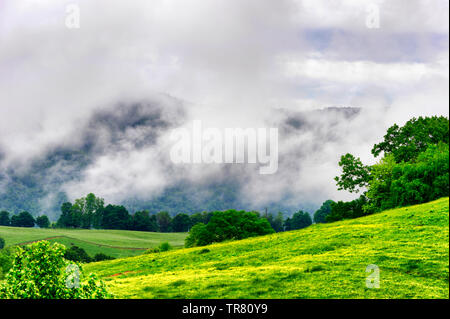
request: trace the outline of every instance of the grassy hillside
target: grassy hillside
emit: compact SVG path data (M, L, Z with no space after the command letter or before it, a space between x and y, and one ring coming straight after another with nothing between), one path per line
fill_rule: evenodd
M314 225L306 229L202 247L172 251L89 264L85 266L87 271L95 272L105 279L110 289L117 297L126 298L449 298L449 199L445 198L430 203L387 211L366 217L329 224ZM370 264L376 264L380 269L380 289L370 289L365 287L366 267Z
M122 257L135 256L141 254L148 248L156 247L162 242L169 242L172 246L177 247L183 246L186 233L158 233L120 230L106 230L52 229L26 228L8 227L0 226L0 237L4 238L7 246L26 243L39 240L46 239L52 242L58 242L67 246L74 245L78 246L86 250L89 255L93 256L97 253L103 253L113 257Z

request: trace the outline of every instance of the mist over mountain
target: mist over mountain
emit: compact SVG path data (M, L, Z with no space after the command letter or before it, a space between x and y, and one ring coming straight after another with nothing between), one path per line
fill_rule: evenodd
M36 216L46 212L53 220L57 218L61 204L92 192L112 203L125 205L131 212L146 209L152 212L167 211L173 214L184 212L188 213L217 210L240 209L290 213L304 208L312 213L321 203L314 198L308 200L296 199L296 194L287 192L282 198L276 195L264 201L255 200L250 184L264 184L268 179L260 176L251 164L215 164L207 178L192 178L192 174L186 173L190 168L176 168L168 158L168 149L162 146L163 135L187 120L183 102L171 97L165 96L155 100L132 103L121 103L108 107L99 108L73 131L70 140L64 140L60 143L48 146L45 152L25 164L15 165L6 165L0 160L0 208L16 213L25 210ZM340 139L336 129L341 122L352 121L361 111L357 108L345 108L331 107L325 109L307 112L277 111L280 116L272 126L280 128L280 145L292 138L313 134L314 141ZM117 158L130 157L137 162L136 156L131 154L160 154L150 157L153 161L138 163L143 166L133 172L144 172L157 166L163 171L165 182L161 183L144 173L122 177L118 171L107 171L111 175L89 173L97 167L101 168L106 158ZM293 173L285 170L295 161L301 162L301 158L307 155L301 149L289 148L288 152L281 150L280 155L280 176ZM131 188L126 192L120 183L129 184ZM117 187L120 196L107 191ZM323 119L327 119L327 130L322 127ZM97 175L99 180L90 183ZM261 187L270 189L269 184Z

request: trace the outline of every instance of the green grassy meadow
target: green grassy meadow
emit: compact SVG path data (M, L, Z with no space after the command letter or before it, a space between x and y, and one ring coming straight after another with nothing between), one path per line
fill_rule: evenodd
M6 242L6 246L19 245L40 240L46 240L63 244L67 247L75 245L84 249L91 257L100 252L116 258L135 256L143 253L146 249L155 247L164 242L169 242L172 246L177 248L183 246L186 233L163 233L117 230L101 230L57 229L22 228L0 226L0 237L4 238Z
M444 198L430 203L391 210L365 217L327 224L312 225L306 229L199 247L86 264L85 270L96 273L104 279L111 292L118 298L449 298L449 198ZM376 264L380 270L380 289L366 288L366 267L370 264ZM132 242L138 247L139 239Z

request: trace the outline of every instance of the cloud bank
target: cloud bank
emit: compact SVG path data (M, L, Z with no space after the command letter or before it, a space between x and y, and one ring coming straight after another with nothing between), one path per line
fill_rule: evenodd
M385 129L394 123L402 124L413 116L448 115L449 94L448 1L341 1L295 0L259 1L200 0L114 1L19 1L7 0L0 3L0 168L6 176L8 170L27 172L35 160L46 156L56 149L89 150L90 155L76 178L68 180L63 177L71 171L63 160L54 165L52 181L72 199L92 191L111 201L122 201L131 196L151 198L184 180L198 186L212 180L236 179L242 187L242 196L247 202L263 205L273 201L284 201L300 207L306 203L317 205L329 198L348 199L350 195L337 191L332 178L340 172L337 163L340 155L350 151L370 163L370 146L381 138ZM171 128L190 125L195 118L210 127L279 127L280 160L278 173L270 176L260 176L252 165L197 165L175 166L169 158ZM65 26L67 4L77 4L80 9L80 29L70 29ZM367 23L370 5L379 8L379 28L369 28ZM356 114L336 110L319 111L332 106L359 108Z

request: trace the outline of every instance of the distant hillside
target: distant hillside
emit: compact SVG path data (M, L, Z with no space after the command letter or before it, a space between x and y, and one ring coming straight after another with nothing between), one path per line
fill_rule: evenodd
M430 203L387 211L361 218L327 224L314 225L306 229L195 248L172 251L90 264L85 267L88 272L95 272L101 276L115 295L122 298L327 298L449 298L449 198L444 198ZM373 264L380 269L380 285L379 289L366 287L366 267Z
M141 254L147 249L156 247L163 242L168 242L174 247L179 247L184 246L184 240L187 235L186 233L161 233L134 231L118 230L93 230L71 229L49 229L8 227L0 226L0 237L5 240L6 246L21 245L41 240L47 240L51 242L57 242L69 247L75 245L84 249L92 257L99 252L115 258L133 256Z

